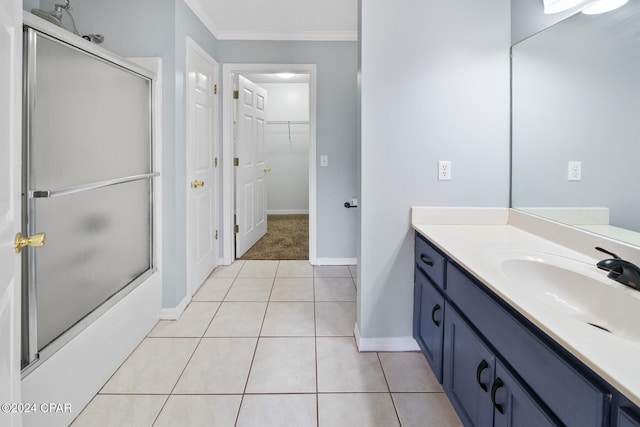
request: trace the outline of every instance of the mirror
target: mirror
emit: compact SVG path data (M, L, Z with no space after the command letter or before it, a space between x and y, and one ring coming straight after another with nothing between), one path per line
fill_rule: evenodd
M513 46L512 56L512 207L582 228L640 246L640 0L630 0L624 7L602 15L576 14Z

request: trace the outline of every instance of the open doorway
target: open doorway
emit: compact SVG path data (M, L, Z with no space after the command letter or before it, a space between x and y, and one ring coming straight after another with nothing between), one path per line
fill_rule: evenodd
M316 256L315 177L315 65L228 64L223 67L223 93L228 94L238 91L236 97L224 96L223 145L225 172L225 181L223 199L225 221L224 262L229 263L236 259L304 259L314 264ZM267 231L248 247L244 235L260 230L263 212ZM250 162L246 149L256 150ZM244 142L238 139L248 134L251 139ZM264 112L258 111L260 102L264 102ZM243 106L253 104L248 110Z
M243 123L250 114L238 114L235 139L236 149L245 142L241 138L250 139L261 153L256 153L256 160L263 156L264 188L264 200L257 196L258 203L264 203L266 230L249 248L244 246L243 223L253 225L238 218L247 219L248 207L241 202L243 209L239 209L238 199L245 197L243 185L238 180L238 175L241 171L242 161L236 169L236 224L240 225L236 238L236 258L244 260L309 260L309 150L310 136L309 113L309 73L261 73L257 74L243 74L239 76L239 92L238 111L246 111L247 100L242 94L264 96L264 126L253 122L252 136L243 131ZM253 138L257 132L265 133L259 137ZM251 231L261 229L259 223ZM263 191L258 184L254 191Z

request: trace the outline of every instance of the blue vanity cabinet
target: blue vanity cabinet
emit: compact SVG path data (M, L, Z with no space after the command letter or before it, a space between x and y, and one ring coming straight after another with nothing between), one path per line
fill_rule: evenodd
M445 299L442 293L445 285L445 268L446 264L445 257L425 240L417 234L415 241L414 307L413 324L413 334L439 382L442 383L442 352L445 310Z
M414 291L414 315L413 334L430 366L439 382L442 383L442 350L443 340L445 299L424 274L421 270L416 270L415 274Z
M617 422L616 427L640 427L640 417L631 409L624 407L619 407L617 415Z
M414 305L414 336L465 426L544 426L563 425L571 427L640 427L636 416L626 408L618 410L618 404L612 400L616 393L611 387L491 290L416 233Z
M461 316L454 309L448 308L445 324L444 365L445 390L465 426L536 427L554 426L559 425L554 418L525 388L509 371Z
M445 321L444 360L444 381L443 385L452 404L465 426L493 426L493 408L489 391L495 374L495 357L493 353L458 314L455 310L449 308Z
M418 234L416 234L415 245L415 268L421 271L441 290L445 290L445 275L446 259L444 255L442 254L422 237Z

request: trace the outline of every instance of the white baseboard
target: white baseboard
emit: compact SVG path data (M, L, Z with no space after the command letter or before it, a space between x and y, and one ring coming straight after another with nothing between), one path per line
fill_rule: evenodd
M413 337L387 337L365 338L361 337L359 331L357 323L354 328L354 333L357 347L360 352L398 352L419 351L420 349L417 343Z
M302 214L309 214L309 210L305 210L268 210L267 213L269 215L281 215Z
M357 258L317 258L315 265L322 266L329 266L333 265L337 266L346 265L357 265Z
M183 299L176 307L170 308L161 308L160 313L160 320L177 320L182 314L192 299L186 295Z

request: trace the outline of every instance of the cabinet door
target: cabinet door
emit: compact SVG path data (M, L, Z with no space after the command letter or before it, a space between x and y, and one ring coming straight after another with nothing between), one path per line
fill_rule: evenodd
M442 383L442 354L445 304L444 299L422 272L416 269L415 285L414 292L414 336L439 382Z
M444 388L450 400L465 426L474 426L483 427L493 425L493 414L494 408L491 401L490 388L494 378L495 358L493 354L452 307L448 305L445 321L444 356Z
M631 409L627 408L618 408L618 414L617 427L640 427L640 419Z
M490 390L491 398L495 410L494 417L496 427L540 427L561 425L553 420L552 416L548 416L546 410L536 403L536 401L502 365L499 361L496 365L495 379Z

